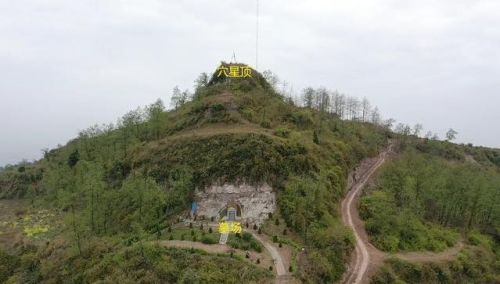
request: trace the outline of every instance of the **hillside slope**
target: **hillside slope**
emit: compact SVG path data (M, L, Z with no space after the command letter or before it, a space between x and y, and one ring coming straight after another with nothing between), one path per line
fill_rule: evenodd
M149 283L154 282L181 283L187 282L216 283L272 283L273 265L270 259L255 259L254 255L264 255L257 239L273 242L286 257L287 271L298 281L309 283L329 283L341 280L354 248L354 236L340 218L340 200L345 196L348 176L364 159L377 156L388 144L389 139L398 139L400 157L383 167L374 187L361 199L360 212L366 222L370 240L380 249L393 253L411 250L440 250L453 245L460 234L467 239L467 249L456 264L464 269L439 268L452 276L442 278L444 282L466 275L472 282L480 277L478 271L486 272L490 280L498 262L498 210L495 183L500 167L500 151L425 139L395 133L383 126L359 121L342 120L334 113L298 106L275 91L261 74L252 69L252 78L220 78L215 71L210 79L201 80L191 100L184 94L177 94L174 110L166 110L161 100L123 116L117 125L94 126L80 132L79 136L61 147L45 152L44 158L34 163L14 166L0 172L0 208L9 211L0 222L0 281L46 283L71 281L76 283L99 282ZM216 255L193 249L169 248L155 245L155 241L216 243L219 235L212 228L214 216L193 217L191 209L200 192L225 188L233 189L243 188L271 188L276 200L276 208L263 223L247 221L243 229L251 232L232 238L228 243L235 253ZM373 281L380 283L401 281L416 282L412 273L430 272L428 267L415 267L390 259ZM464 187L449 177L463 174L472 181ZM443 191L447 193L467 214L450 205ZM473 193L478 184L484 185L481 195ZM228 202L242 213L237 202Z
M95 126L83 131L65 146L46 152L44 158L34 164L8 170L0 175L0 198L20 198L30 200L35 208L46 208L63 214L67 220L57 228L48 227L48 231L37 234L37 239L51 241L49 246L41 246L26 235L22 243L33 248L29 251L4 244L10 253L4 257L20 260L29 257L36 272L27 272L24 267L7 267L4 279L18 279L28 274L39 282L56 280L68 276L79 281L89 280L89 273L93 273L92 279L120 279L120 270L110 270L109 265L97 260L96 256L115 259L130 250L145 249L144 240L167 238L172 226L188 209L196 189L200 190L214 184L233 183L257 184L268 183L277 195L278 209L272 218L284 220L289 233L280 237L280 242L295 250L294 266L296 277L307 282L328 282L339 280L345 270L345 262L353 247L351 234L339 221L338 202L344 193L347 172L363 158L374 155L386 144L388 132L381 127L366 123L343 121L333 115L295 106L276 93L260 74L253 70L253 78L228 79L222 80L214 76L198 88L191 101L179 104L175 110L165 111L161 101L125 115L117 126ZM163 249L147 246L149 253L144 264L133 264L125 260L121 260L135 280L155 279L166 282L167 276L158 270L162 265L156 255L171 254ZM266 274L253 267L251 279L265 279ZM75 269L63 272L61 265L66 262L74 263ZM182 269L169 280L179 281L187 272ZM263 233L274 234L270 225L265 228ZM141 266L149 271L147 276L139 271ZM216 268L210 268L210 275L218 273ZM297 252L301 246L307 248L301 253ZM60 259L56 263L49 259Z

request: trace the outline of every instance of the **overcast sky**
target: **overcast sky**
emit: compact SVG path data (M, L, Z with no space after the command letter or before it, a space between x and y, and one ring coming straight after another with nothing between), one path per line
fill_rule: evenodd
M238 60L255 66L256 1L202 0L167 1L163 0L110 1L0 0L0 165L39 158L42 148L52 148L67 141L92 124L114 122L126 112L162 98L168 105L172 87L191 88L198 73L213 71L221 60L230 60L234 51ZM359 97L365 96L380 109L384 117L411 124L422 123L425 129L438 132L442 138L450 126L459 132L458 141L500 147L500 0L430 0L410 1L358 0L330 1L261 0L259 70L270 69L290 83L297 92L305 86L326 87Z

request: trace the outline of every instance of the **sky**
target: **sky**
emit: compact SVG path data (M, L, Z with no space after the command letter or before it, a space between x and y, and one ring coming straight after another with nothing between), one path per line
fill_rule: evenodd
M171 1L167 0L114 1L98 0L63 1L49 0L0 0L0 165L41 158L42 148L53 148L77 136L79 131L95 124L116 122L127 111L152 103L160 97L168 106L173 87L192 88L193 82L201 72L213 72L221 60L230 61L234 51L237 60L256 67L256 1L204 0ZM393 0L308 0L260 0L258 70L271 70L288 83L298 95L301 89L308 86L330 88L359 98L366 97L381 110L382 116L412 125L419 123L442 137L450 127L458 131L457 142L500 147L500 0L425 0L415 1Z

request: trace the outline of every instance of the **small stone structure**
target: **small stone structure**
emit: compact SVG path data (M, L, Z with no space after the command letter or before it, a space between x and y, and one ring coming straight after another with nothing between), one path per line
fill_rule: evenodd
M275 212L276 204L275 194L267 183L261 185L255 186L244 183L236 185L227 183L222 185L213 185L206 188L202 191L200 190L195 192L195 199L198 205L197 216L209 219L214 218L214 221L225 220L228 218L241 222L246 222L259 225L263 223L268 217L269 213Z

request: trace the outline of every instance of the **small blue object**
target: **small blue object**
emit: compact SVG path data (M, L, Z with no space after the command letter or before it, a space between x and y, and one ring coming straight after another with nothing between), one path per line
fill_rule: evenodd
M192 202L191 211L194 215L197 211L198 206L196 202Z

